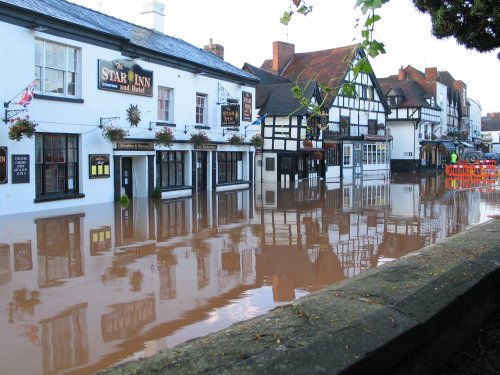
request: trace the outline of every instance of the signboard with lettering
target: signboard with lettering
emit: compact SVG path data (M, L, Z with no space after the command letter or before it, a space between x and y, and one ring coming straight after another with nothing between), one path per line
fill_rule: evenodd
M237 104L229 104L227 105L222 105L221 110L221 125L224 126L239 126L240 122L240 106Z
M30 154L15 155L15 153L12 157L12 184L19 183L30 183Z
M8 181L7 157L7 147L1 147L0 145L0 184L6 184Z
M89 157L89 176L91 179L98 178L106 178L110 177L110 158L109 154L90 154Z
M142 142L117 142L116 145L116 149L119 150L126 150L135 151L133 150L140 151L138 150L147 151L154 151L154 142L151 142L146 141Z
M102 60L98 60L98 89L118 92L122 93L153 97L153 72L151 71L145 70L132 60L116 60L110 61Z
M252 93L243 91L242 94L242 120L245 121L251 121L252 119Z

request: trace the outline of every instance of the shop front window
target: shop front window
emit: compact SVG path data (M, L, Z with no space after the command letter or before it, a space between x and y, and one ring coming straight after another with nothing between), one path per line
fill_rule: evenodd
M157 186L164 188L166 188L184 185L184 153L180 151L161 151L157 153Z
M242 152L218 152L218 183L227 183L234 182L240 180L238 176L238 165L242 160Z
M36 166L35 176L36 182L36 194L37 198L61 198L70 197L78 194L78 169L78 135L62 134L37 133L35 138Z

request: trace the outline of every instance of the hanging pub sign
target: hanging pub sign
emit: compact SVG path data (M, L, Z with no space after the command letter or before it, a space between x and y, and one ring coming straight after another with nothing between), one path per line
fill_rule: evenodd
M145 70L132 60L116 60L110 61L102 60L98 60L98 89L118 92L128 94L130 94L153 97L153 72L151 71Z
M12 184L21 183L30 183L30 160L29 162L30 157L29 154L24 154L20 155L12 155Z
M224 126L229 126L233 127L235 126L239 126L240 122L240 106L237 104L229 104L225 105L222 105L221 110L221 125Z
M90 154L89 157L89 166L90 170L89 176L91 179L100 178L106 178L110 177L110 158L109 154Z
M252 119L252 93L243 91L242 94L242 120L245 121L251 121Z
M4 147L0 146L0 184L6 184L8 181L7 157L7 147Z

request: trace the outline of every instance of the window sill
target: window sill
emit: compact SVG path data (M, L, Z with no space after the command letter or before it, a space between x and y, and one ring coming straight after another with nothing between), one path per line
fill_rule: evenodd
M34 203L38 203L54 201L72 199L77 199L84 198L86 194L53 194L51 195L47 195L38 197L34 199Z
M161 187L161 191L164 192L168 192L182 190L191 190L194 188L191 186L175 186L173 187Z
M222 182L217 184L217 186L221 186L220 187L224 186L239 185L246 184L250 184L250 182L249 181L239 180L238 181L226 182Z
M67 97L50 95L40 94L34 94L34 99L49 100L63 102L80 103L78 104L84 103L84 99L78 98Z

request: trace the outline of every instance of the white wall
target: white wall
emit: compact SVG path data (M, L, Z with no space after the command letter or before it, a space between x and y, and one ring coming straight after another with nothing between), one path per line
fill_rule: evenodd
M98 90L98 60L127 59L119 52L10 25L2 22L0 26L0 34L10 36L0 39L1 50L8 51L0 61L0 70L9 73L3 75L0 92L3 102L11 99L33 80L35 41L36 37L73 46L81 50L81 72L79 84L84 103L79 103L34 99L28 107L29 117L38 125L37 132L80 134L79 162L80 192L85 194L85 198L47 202L34 204L35 192L35 168L34 139L15 142L7 138L8 126L0 126L0 146L8 147L9 163L12 154L30 154L30 184L12 184L9 167L9 183L0 186L0 215L21 212L60 208L69 205L80 205L114 201L113 163L114 145L103 138L99 126L101 118L120 117L111 122L129 130L129 138L153 141L155 127L150 131L150 122L157 121L157 102L158 86L174 88L173 121L177 126L173 128L176 140L187 140L194 131L196 92L208 95L208 120L206 124L212 127L205 132L214 141L226 142L227 135L223 136L218 101L218 83L233 97L241 101L242 91L251 92L255 106L255 88L232 82L224 81L177 69L160 66L141 60L136 61L143 69L153 71L153 97L148 97ZM138 197L147 197L147 155L153 153L134 151L135 190ZM111 178L89 179L89 154L110 154ZM131 104L137 105L141 113L141 121L137 127L131 127L126 118L126 110ZM241 121L240 135L247 126L247 142L260 126ZM176 144L169 149L190 150L192 145ZM10 109L21 108L15 104L21 97L11 104ZM190 182L190 173L186 173L186 183Z

